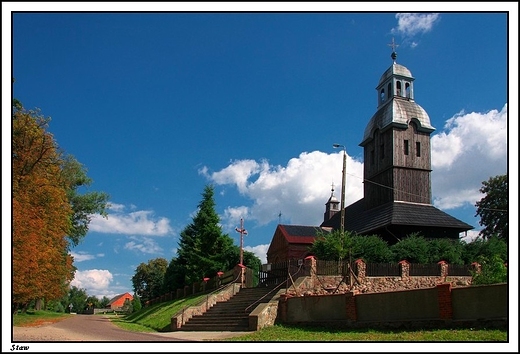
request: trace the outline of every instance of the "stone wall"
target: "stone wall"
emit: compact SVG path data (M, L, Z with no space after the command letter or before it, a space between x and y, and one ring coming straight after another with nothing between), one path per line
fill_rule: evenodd
M354 294L367 293L373 293L430 288L434 287L440 284L450 283L452 287L471 286L472 276L448 276L448 264L440 261L441 269L439 276L409 276L409 263L406 261L400 261L401 271L401 276L383 277L367 277L365 272L366 266L362 260L355 261L357 272L352 274L352 278L344 277L339 275L331 276L321 276L316 274L316 260L310 257L306 262L306 266L310 267L311 271L311 276L305 281L301 281L302 286L297 289L290 287L287 292L289 296L312 295L321 295L353 292Z

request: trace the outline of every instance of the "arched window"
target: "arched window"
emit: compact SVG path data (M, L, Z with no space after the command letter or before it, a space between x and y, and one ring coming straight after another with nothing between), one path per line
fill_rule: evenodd
M385 100L385 92L384 87L382 90L381 88L380 97L381 102L384 102Z
M388 97L391 97L392 95L392 90L391 83L388 83L387 89L388 93L387 92Z
M401 96L401 81L397 81L396 84L396 94L397 96Z
M408 98L410 98L411 90L410 83L406 82L405 86L406 96Z

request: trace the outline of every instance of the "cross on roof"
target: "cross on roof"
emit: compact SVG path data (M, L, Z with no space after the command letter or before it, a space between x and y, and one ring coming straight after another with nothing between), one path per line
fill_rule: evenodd
M387 45L392 47L392 51L395 52L395 49L400 45L396 44L395 43L394 38L392 38L392 43L391 43Z

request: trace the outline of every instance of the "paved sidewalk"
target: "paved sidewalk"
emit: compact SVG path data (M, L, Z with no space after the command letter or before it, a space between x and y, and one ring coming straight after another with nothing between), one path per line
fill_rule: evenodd
M207 332L185 331L174 331L172 332L155 332L154 335L157 335L172 338L189 341L217 341L222 339L236 337L254 332L244 332L222 331Z

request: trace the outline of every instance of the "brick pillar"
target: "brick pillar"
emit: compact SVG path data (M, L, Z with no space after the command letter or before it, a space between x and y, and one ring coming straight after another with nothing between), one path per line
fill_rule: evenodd
M452 319L453 314L451 294L451 283L437 284L439 312L439 318L445 320Z
M356 275L358 280L362 285L365 281L366 277L366 263L361 259L359 259L355 261L356 267Z
M399 264L401 268L401 276L402 280L410 278L409 277L409 271L410 267L409 264L410 264L407 260L403 260L399 262Z
M349 292L345 294L346 300L346 315L347 319L353 321L357 321L357 314L355 296L353 292Z
M317 271L317 262L315 257L313 256L307 256L304 260L305 264L304 262L305 269L309 269L310 278L312 287L314 288L316 287L318 283L316 269Z
M448 263L443 260L441 261L439 261L438 264L440 264L441 269L441 273L440 276L442 279L442 281L445 281L448 274Z

